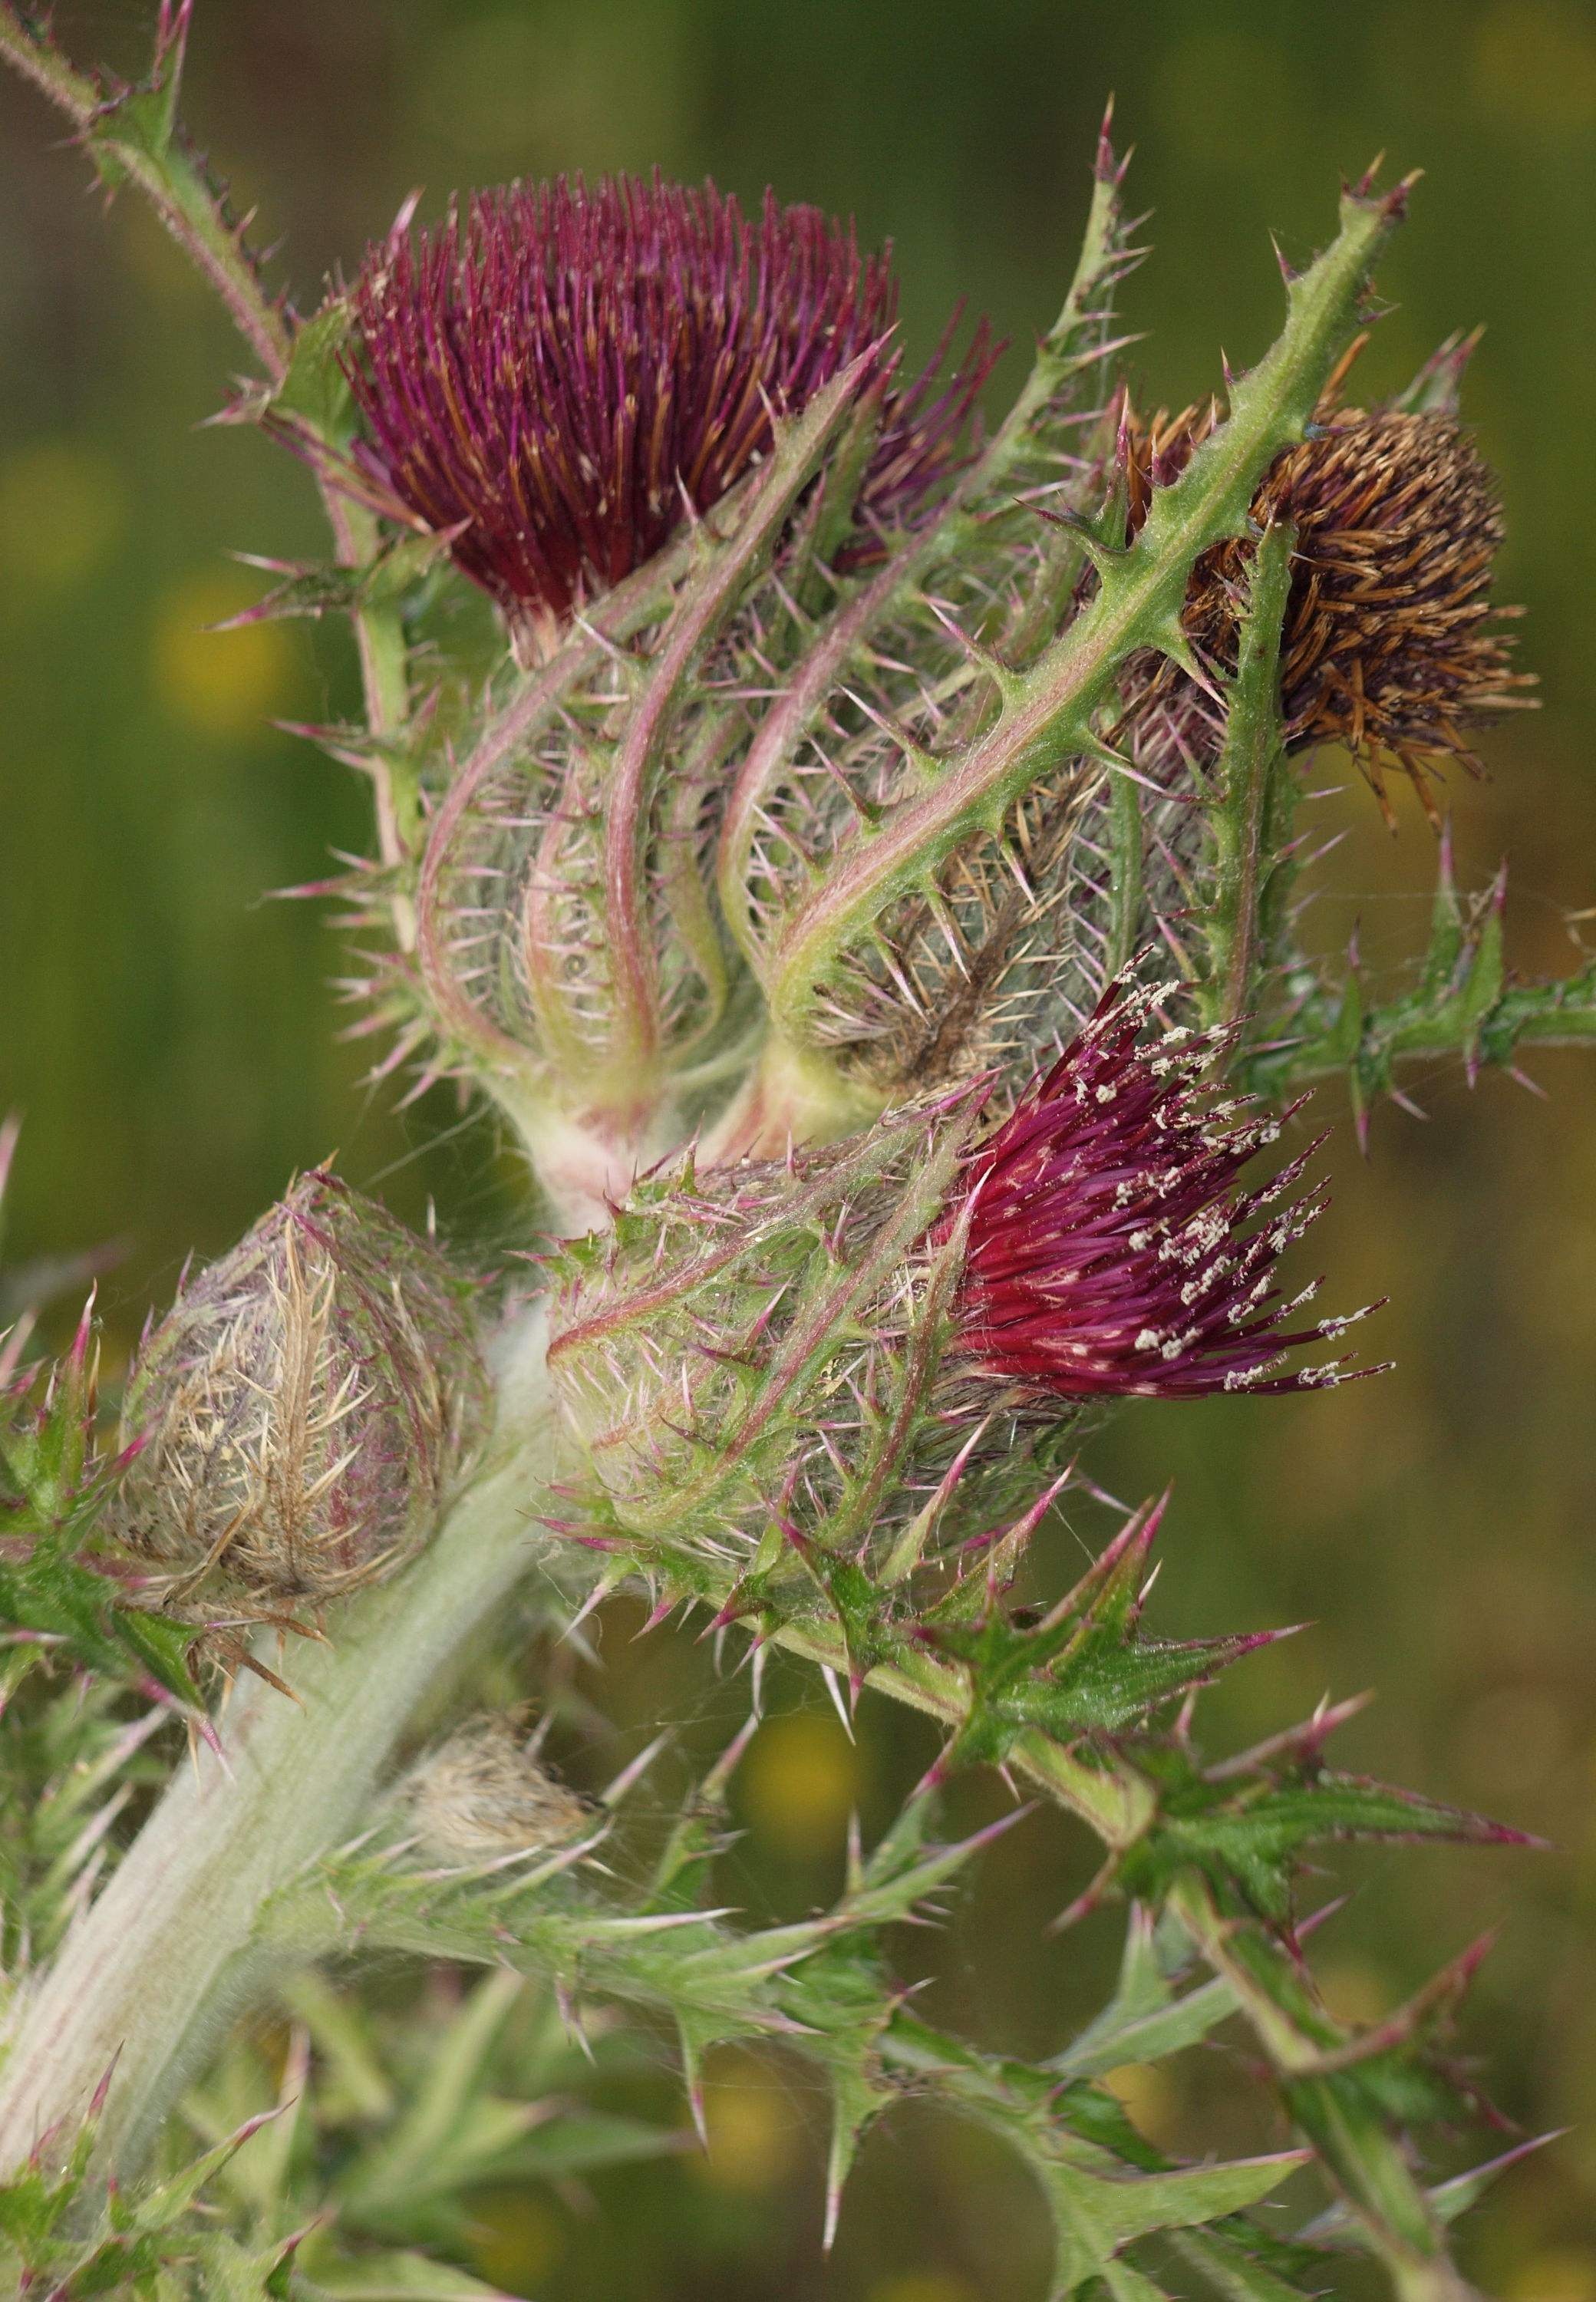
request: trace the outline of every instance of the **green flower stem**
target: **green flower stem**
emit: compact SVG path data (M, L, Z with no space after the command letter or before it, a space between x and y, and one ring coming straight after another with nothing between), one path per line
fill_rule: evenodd
M1287 2109L1357 2214L1368 2243L1385 2268L1399 2302L1453 2302L1469 2292L1449 2259L1445 2236L1400 2140L1362 2094L1323 2069L1327 2043L1340 2034L1321 2012L1311 2037L1270 1987L1266 1971L1243 1954L1238 1929L1222 1917L1205 1884L1194 1874L1176 1880L1168 1901L1209 1966L1230 1985L1273 2070Z
M360 665L366 719L371 735L379 739L399 734L409 718L408 647L399 605L365 601L349 609ZM356 568L371 563L380 549L379 525L374 514L339 495L329 484L318 483L340 565ZM379 747L374 747L369 760L379 856L390 869L402 862L410 850L401 821L391 769ZM414 906L408 896L395 898L395 933L401 951L414 951L416 939Z
M148 2155L163 2120L241 2008L259 1997L277 1971L273 1954L251 1938L264 1900L302 1864L361 1826L411 1718L541 1555L552 1426L543 1362L543 1317L531 1313L501 1357L499 1426L488 1460L424 1558L404 1575L354 1600L336 1621L334 1641L296 1650L290 1671L297 1703L254 1680L242 1685L223 1725L226 1767L206 1752L175 1775L154 1815L42 1984L0 2073L0 2176L24 2161L42 2131L80 2114L113 2060L116 2067L97 2141L97 2155L127 2179Z
M0 0L0 56L66 115L109 191L129 183L146 197L157 218L214 291L273 386L283 383L294 346L293 317L282 299L268 298L242 235L186 140L177 132L176 108L181 76L183 30L157 51L149 85L118 95L69 63L48 32L11 0ZM393 605L364 603L351 609L369 723L374 735L393 732L407 719L409 706L407 649L399 614ZM340 563L358 567L374 555L377 524L369 513L342 498L324 479L317 481ZM384 861L396 862L402 853L393 794L380 760L374 764L377 827Z
M1143 889L1143 832L1139 792L1136 782L1128 775L1111 771L1110 802L1111 845L1111 927L1106 967L1109 976L1118 976L1135 957L1140 938Z
M291 343L283 309L265 297L239 231L223 220L216 197L191 155L173 139L174 113L182 59L180 45L157 56L150 88L130 92L130 102L116 104L91 76L74 70L47 33L8 0L0 8L0 55L70 118L100 173L113 190L119 180L133 184L148 200L158 219L206 278L273 383L286 372Z
M1295 531L1289 524L1272 527L1259 542L1252 570L1250 599L1242 626L1237 672L1228 694L1227 729L1212 812L1216 888L1204 921L1211 963L1209 979L1198 994L1205 1021L1235 1025L1256 1005L1266 893L1289 837L1289 817L1281 803L1281 787L1290 786L1280 702L1280 647L1290 584Z

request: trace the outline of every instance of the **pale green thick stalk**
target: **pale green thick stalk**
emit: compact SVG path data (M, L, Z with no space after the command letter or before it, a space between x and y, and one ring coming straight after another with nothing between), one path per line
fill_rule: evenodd
M113 1879L55 1961L0 2071L0 2179L19 2164L50 2126L79 2118L114 2062L97 2152L125 2180L148 2155L163 2120L237 2013L269 1988L274 1973L251 1937L263 1900L310 1859L362 1828L410 1721L548 1546L540 1515L547 1508L554 1433L545 1369L542 1309L529 1314L500 1355L499 1424L490 1457L426 1554L400 1577L353 1602L332 1624L332 1644L297 1646L288 1666L298 1704L253 1679L241 1686L223 1724L225 1767L207 1750L179 1771Z

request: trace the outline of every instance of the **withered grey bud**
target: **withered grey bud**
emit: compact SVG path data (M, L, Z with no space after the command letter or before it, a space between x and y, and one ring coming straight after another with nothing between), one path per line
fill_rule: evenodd
M436 1251L330 1173L307 1173L235 1248L193 1279L139 1350L122 1413L123 1444L141 1441L117 1505L122 1539L157 1570L154 1590L165 1610L206 1622L286 1618L305 1603L315 1608L390 1573L425 1546L462 1468L491 1422L491 1394L464 1286Z
M591 1817L585 1802L542 1765L528 1746L522 1726L514 1716L489 1713L468 1722L414 1769L402 1787L416 1828L427 1845L447 1857L475 1861L549 1849L577 1836Z

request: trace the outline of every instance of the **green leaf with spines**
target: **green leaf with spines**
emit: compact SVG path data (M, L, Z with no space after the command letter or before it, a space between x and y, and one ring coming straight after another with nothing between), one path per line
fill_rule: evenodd
M1431 2188L1427 2192L1428 2207L1437 2222L1447 2227L1473 2209L1501 2174L1558 2138L1550 2134L1533 2137L1490 2161ZM1372 2250L1370 2231L1342 2200L1337 2202L1310 2225L1303 2237L1314 2246L1335 2249Z
M904 2016L883 2042L887 2063L901 2063L922 2085L934 2079L949 2106L961 2109L1007 2141L1031 2172L1046 2199L1057 2251L1049 2295L1059 2302L1099 2278L1119 2297L1147 2296L1160 2292L1124 2251L1159 2232L1229 2219L1267 2195L1304 2161L1300 2153L1220 2165L1176 2167L1138 2135L1112 2096L1081 2082L1062 2084L1018 2063L980 2056Z
M195 1631L136 1604L137 1564L102 1533L100 1523L127 1457L105 1458L96 1451L96 1374L90 1353L92 1296L70 1351L47 1372L35 1368L13 1378L0 1394L0 1624L21 1634L39 1659L53 1652L77 1667L158 1691L191 1716L203 1713L203 1701L189 1664ZM13 1682L29 1649L23 1642L13 1649Z
M1172 2168L1134 2133L1117 2103L1096 2088L983 2055L927 2029L905 2007L878 1963L880 1929L916 1912L953 1880L987 1835L946 1848L927 1844L932 1799L920 1795L866 1860L853 1861L842 1901L819 1918L735 1936L719 1913L619 1910L594 1900L571 1861L544 1861L518 1883L498 1873L420 1873L401 1841L383 1836L315 1865L264 1913L265 1938L332 1948L342 1940L557 1975L574 2011L611 1999L658 2007L679 2026L690 2089L705 2054L717 2044L777 2036L826 2071L836 2106L831 2173L835 2197L862 2131L906 2092L934 2095L1007 2137L1044 2183L1058 2226L1061 2295L1121 2260L1121 2249L1151 2231L1230 2214L1273 2187L1295 2159L1192 2170ZM706 1843L693 1835L717 1816L717 1796L689 1803L689 1861L668 1865L667 1887L685 1878Z
M586 2057L571 2037L551 1995L527 1988L513 1975L491 1970L452 2004L425 1995L418 2004L374 2010L309 1971L289 1980L284 2000L296 2014L279 2075L256 2031L237 2032L205 2085L185 2097L183 2119L202 2141L276 2108L272 2125L221 2171L210 2204L239 2239L298 2235L294 2294L475 2294L490 2292L464 2266L474 2254L475 2202L483 2185L553 2182L680 2148L680 2129L586 2108L579 2098L590 2079L642 2075L651 2060L634 2038L594 2022ZM352 2058L361 2076L352 2091L344 2081Z
M7 1701L0 1718L0 1970L18 1981L54 1951L95 1883L118 1857L117 1819L134 1796L157 1789L169 1772L165 1757L150 1740L164 1718L160 1709L129 1717L125 1690L106 1676L47 1692L42 1674L23 1701ZM30 1663L35 1650L20 1650Z
M1435 2050L1453 2006L1478 1962L1479 1947L1455 1963L1416 2002L1387 2046L1388 2026L1376 2025L1371 2036L1348 2041L1320 2002L1305 1968L1252 1920L1223 1917L1208 1886L1189 1872L1172 1886L1169 1907L1211 1966L1228 1981L1273 2068L1282 2103L1355 2211L1371 2249L1397 2270L1418 2261L1445 2263L1443 2223L1415 2172L1404 2130L1419 2121L1456 2117L1479 2105Z
M1178 2259L1198 2271L1207 2283L1229 2302L1298 2302L1303 2293L1316 2294L1323 2289L1323 2265L1310 2248L1283 2242L1241 2217L1232 2223L1222 2219L1205 2229L1168 2232L1164 2242Z
M1362 1130L1373 1103L1392 1092L1399 1066L1460 1055L1471 1080L1484 1064L1510 1068L1523 1047L1596 1043L1596 961L1561 979L1525 982L1513 979L1505 967L1502 940L1506 872L1466 904L1460 902L1453 879L1449 834L1442 833L1429 942L1411 989L1385 1000L1367 996L1355 960L1338 986L1303 962L1291 962L1281 973L1280 1000L1264 1010L1252 1045L1239 1054L1234 1071L1239 1083L1255 1093L1280 1098L1320 1078L1343 1073Z
M217 2297L259 2302L286 2294L282 2274L293 2241L247 2251L196 2226L199 2198L259 2125L254 2121L166 2180L126 2191L89 2172L96 2132L111 2073L107 2073L61 2163L53 2163L59 2138L43 2136L25 2167L0 2182L0 2275L12 2272L18 2292L39 2291L55 2302L87 2302L90 2296L126 2294L146 2302L214 2302Z
M334 562L282 562L244 554L233 555L244 564L277 574L282 578L256 603L214 627L219 630L239 629L271 620L318 619L329 613L355 614L368 607L398 607L413 616L423 603L424 585L448 559L448 542L430 533L403 533L384 543L373 559L359 567ZM385 754L406 752L402 743L385 746Z
M276 418L305 426L316 441L340 453L351 444L358 427L358 414L344 365L353 332L353 316L345 298L333 298L296 327L289 363L281 382L248 411L258 420Z
M1182 1642L1150 1640L1139 1631L1140 1605L1149 1554L1162 1517L1163 1504L1133 1516L1073 1590L1040 1617L1011 1613L1003 1593L1013 1567L972 1571L923 1617L917 1632L937 1652L957 1660L967 1677L970 1710L949 1754L948 1763L1003 1763L1024 1733L1037 1727L1061 1744L1088 1735L1114 1733L1206 1683L1263 1641L1257 1636Z
M1172 1976L1153 1913L1146 1905L1131 1903L1118 1987L1109 2004L1048 2065L1066 2078L1098 2077L1124 2063L1153 2062L1201 2042L1237 2011L1238 2000L1227 1981L1217 1977L1178 1995L1175 1982L1189 1961L1189 1948Z
M1120 1875L1124 1889L1157 1901L1179 1873L1196 1863L1220 1895L1234 1898L1235 1906L1278 1924L1289 1918L1296 1870L1306 1849L1341 1839L1379 1843L1523 1844L1521 1835L1466 1811L1363 1777L1331 1772L1316 1762L1218 1779L1204 1771L1196 1753L1177 1740L1157 1744L1143 1738L1129 1753L1159 1785L1158 1821L1123 1859Z

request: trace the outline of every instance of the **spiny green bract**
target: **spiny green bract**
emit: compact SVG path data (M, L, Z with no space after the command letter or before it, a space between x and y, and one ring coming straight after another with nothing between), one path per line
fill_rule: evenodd
M845 1147L697 1178L692 1161L669 1178L643 1182L608 1231L561 1248L554 1259L550 1365L562 1411L620 1525L677 1555L784 1582L801 1571L789 1546L805 1540L881 1562L934 1462L933 1488L963 1435L937 1383L962 1242L929 1254L925 1237L949 1204L976 1113L965 1104L894 1115Z

